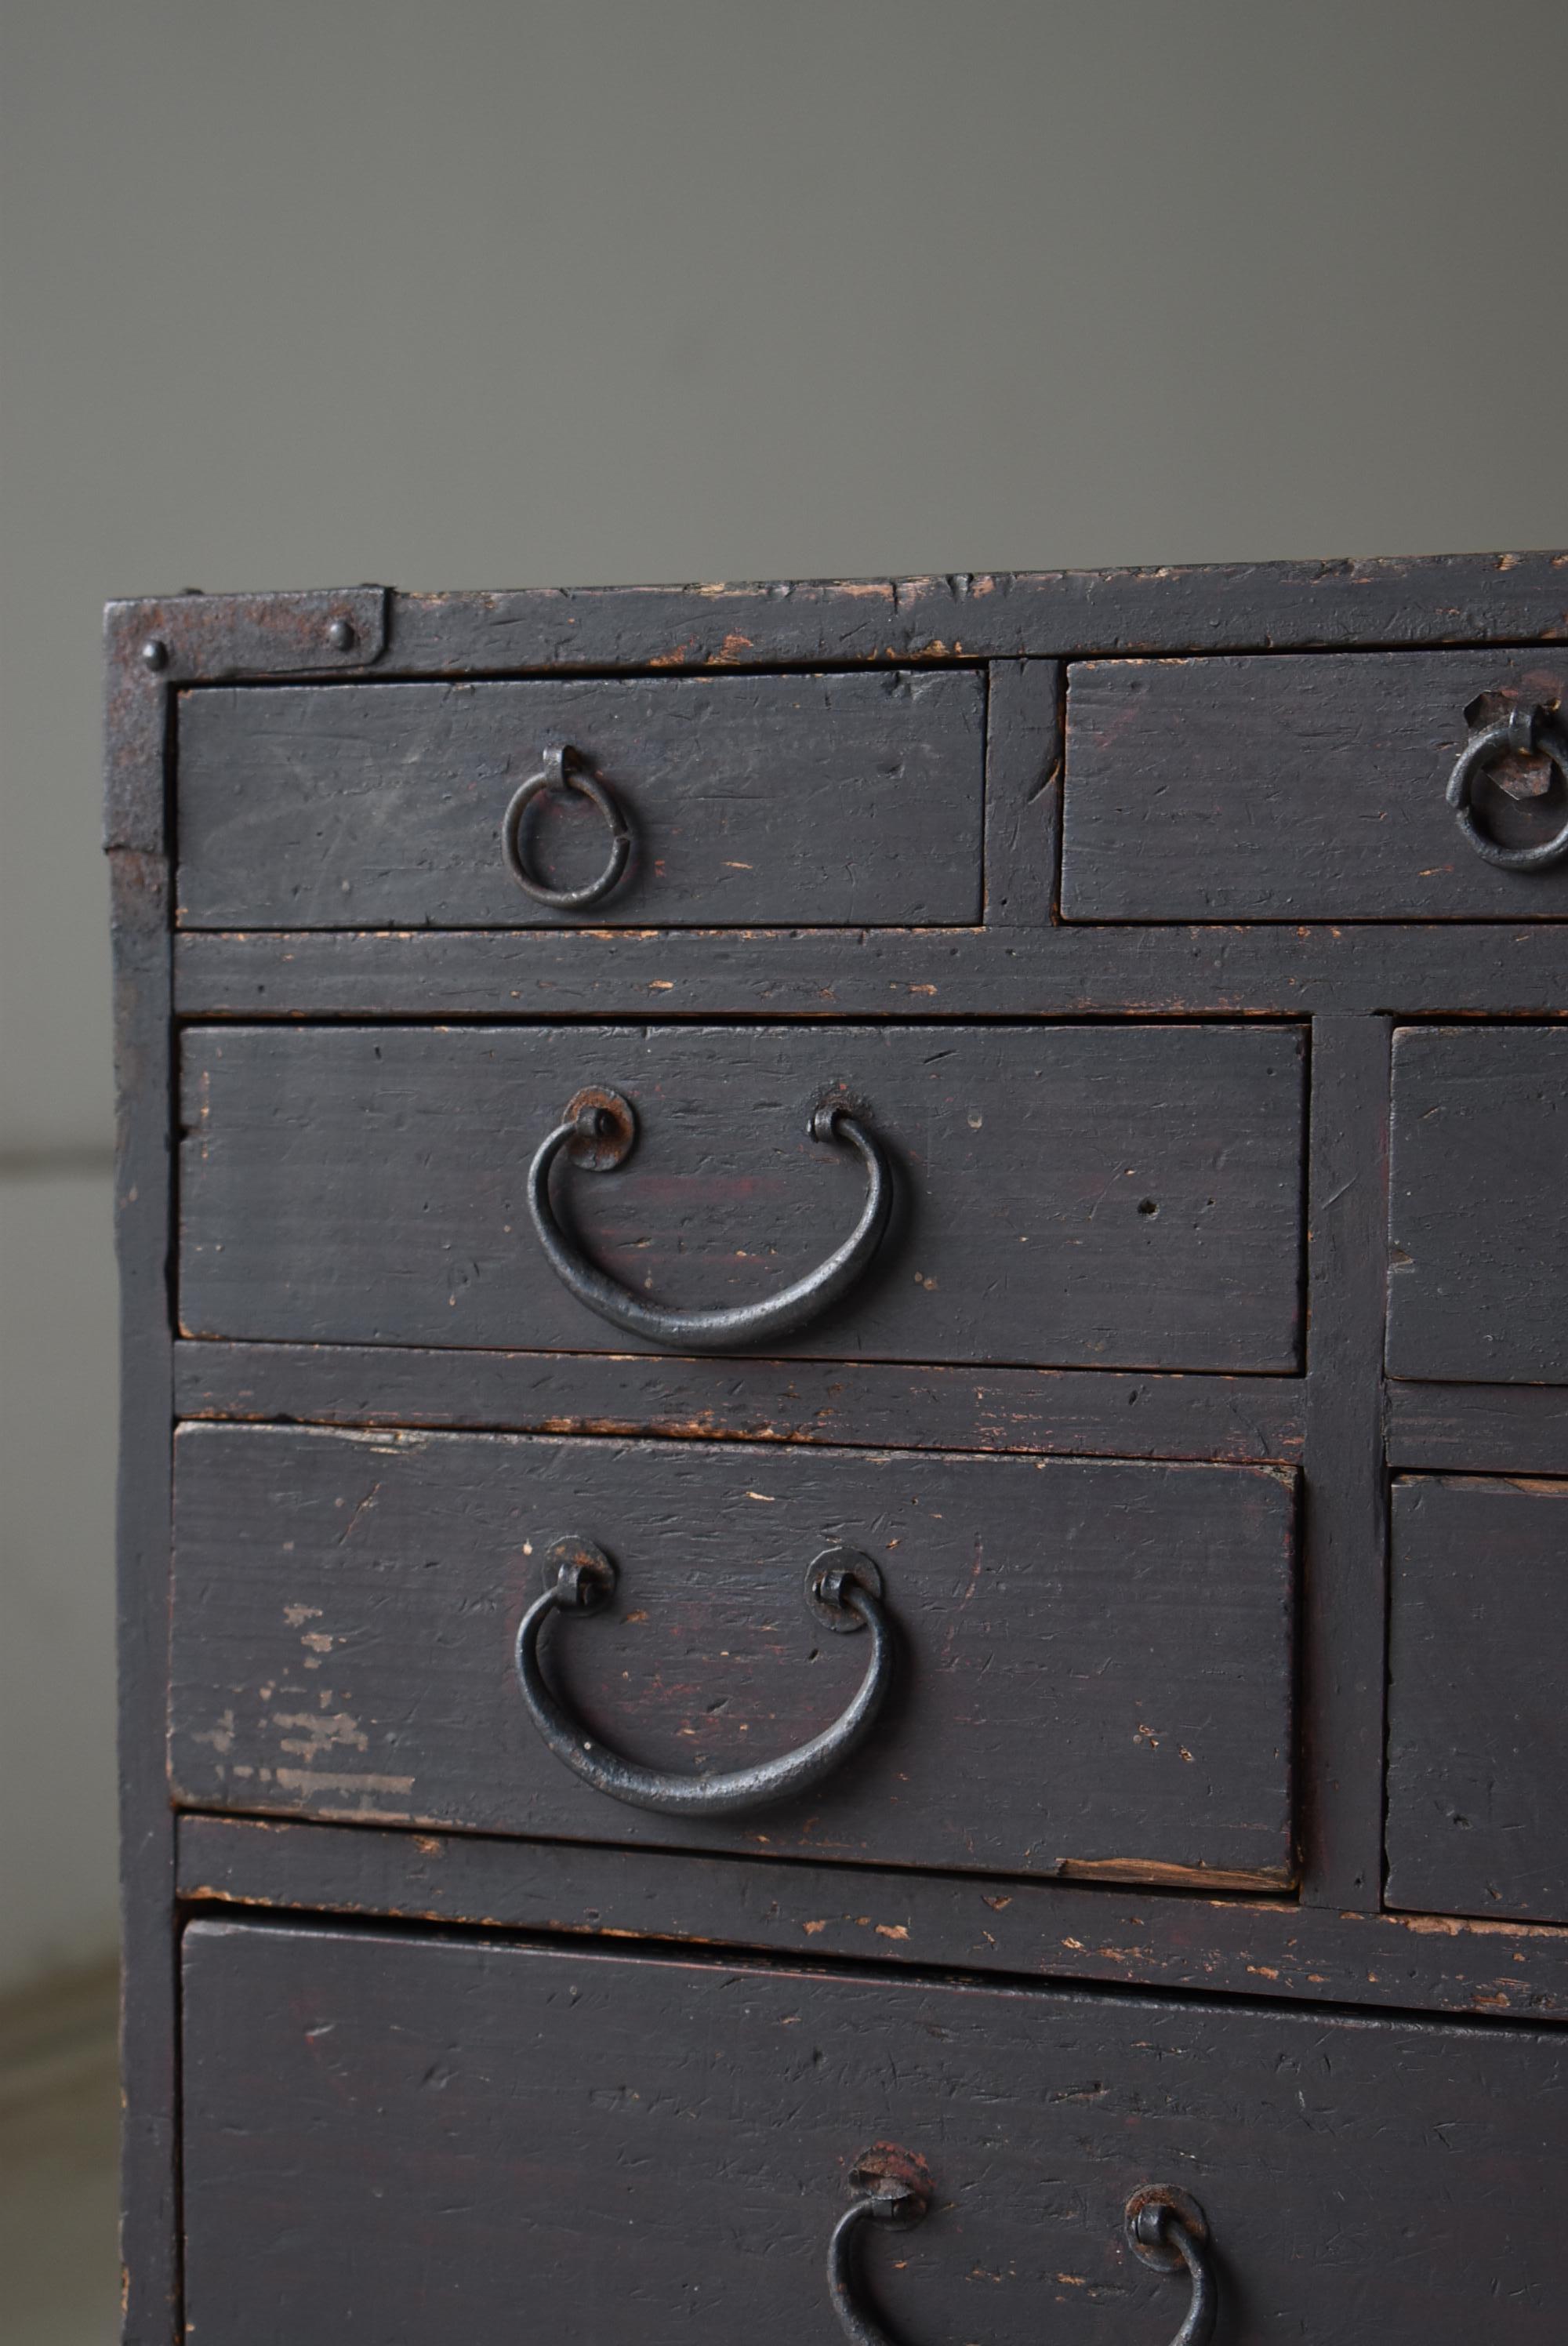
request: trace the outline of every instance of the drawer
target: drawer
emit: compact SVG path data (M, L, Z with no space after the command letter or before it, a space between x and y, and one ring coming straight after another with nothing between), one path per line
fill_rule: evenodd
M1547 1383L1568 1382L1568 1026L1471 1026L1400 1029L1394 1037L1388 1365L1395 1376L1434 1380Z
M1269 1468L521 1437L192 1425L177 1435L170 1756L177 1797L199 1807L427 1824L549 1838L715 1847L963 1870L1276 1887L1289 1880L1294 1478ZM881 1706L867 1736L791 1798L763 1788L718 1812L647 1810L577 1774L552 1749L524 1699L514 1662L520 1620L555 1576L559 1540L597 1548L616 1567L613 1599L591 1618L556 1612L537 1629L539 1666L600 1775L621 1756L677 1785L773 1762L834 1727L878 1662L873 1637L806 1599L809 1568L840 1548L880 1574L888 1639Z
M985 685L972 671L214 688L182 693L178 709L178 922L187 928L522 927L575 922L696 926L971 923L981 918ZM631 842L620 878L589 903L565 906L530 895L509 868L504 833L515 793L565 750L566 770L514 815L521 869L554 892L590 887L607 872L617 819ZM572 781L585 775L599 798Z
M852 2300L911 2346L1035 2346L1043 2336L1105 2346L1170 2340L1192 2300L1186 2274L1145 2269L1123 2237L1127 2202L1149 2184L1185 2190L1207 2219L1225 2346L1286 2339L1387 2346L1548 2346L1568 2304L1568 2229L1560 2219L1568 2143L1565 2039L1534 2029L1406 2023L1038 1990L1025 1992L502 1944L198 1922L184 1935L184 2202L188 2333L229 2346L335 2346L348 2337L394 2346L514 2346L520 2335L601 2346L732 2346L737 2338L842 2346L825 2270L830 2239L873 2173L906 2180L909 2229L857 2217L839 2252Z
M1387 1840L1389 1902L1397 1906L1451 1914L1568 1922L1568 1729L1563 1693L1568 1679L1568 1481L1416 1475L1396 1482L1393 1495Z
M1068 921L1342 921L1562 918L1568 915L1568 858L1532 869L1501 868L1477 851L1446 797L1459 754L1512 707L1553 710L1568 690L1568 656L1537 649L1521 653L1462 652L1089 661L1069 669L1061 903ZM1545 757L1489 756L1477 749L1470 819L1482 842L1511 849L1543 846L1568 822L1564 780Z
M575 1254L636 1298L677 1311L766 1305L820 1268L862 1214L868 1178L853 1150L809 1137L814 1102L850 1099L889 1157L895 1203L869 1269L844 1298L794 1335L738 1341L731 1349L897 1361L1293 1372L1299 1358L1304 1052L1298 1029L1262 1025L997 1025L228 1027L190 1030L184 1043L180 1322L192 1336L599 1352L702 1349L684 1334L629 1339L552 1270L528 1218L529 1162L575 1096L591 1086L626 1096L636 1114L636 1146L615 1171L557 1165L549 1182Z

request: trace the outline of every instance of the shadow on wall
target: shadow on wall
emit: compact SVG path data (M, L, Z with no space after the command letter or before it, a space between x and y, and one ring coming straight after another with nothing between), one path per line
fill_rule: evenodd
M115 2244L119 2100L116 2057L117 1977L110 1963L68 1974L0 2002L0 2334L22 2346L112 2346L119 2329L119 2279Z
M116 1949L113 1624L113 1515L117 1314L112 1263L112 1178L106 1159L39 1157L0 1162L0 1579L5 1616L0 1665L0 1881L21 1890L0 1900L0 1998L54 1970L101 1963Z

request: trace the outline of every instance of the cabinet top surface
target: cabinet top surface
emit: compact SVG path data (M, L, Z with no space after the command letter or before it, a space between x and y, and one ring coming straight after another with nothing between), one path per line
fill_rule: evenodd
M565 666L743 667L775 661L948 658L1547 639L1568 638L1568 552L1547 551L1047 572L952 572L897 579L649 585L421 594L375 586L258 596L190 594L110 603L107 615L112 649L134 660L145 636L162 630L164 680L210 675L356 672L369 667L479 672Z

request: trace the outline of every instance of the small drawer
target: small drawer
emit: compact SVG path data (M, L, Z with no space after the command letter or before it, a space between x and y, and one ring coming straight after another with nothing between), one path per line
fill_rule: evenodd
M1295 1509L1292 1475L1273 1468L514 1437L191 1425L178 1434L170 1754L176 1796L190 1805L623 1843L715 1847L965 1871L1278 1888L1290 1880L1291 1637ZM607 1601L591 1617L546 1607L533 1649L570 1749L522 1683L519 1627L559 1576L562 1545L608 1563ZM807 1594L811 1568L846 1553L858 1586L881 1589L878 1623ZM858 1700L872 1716L781 1796L779 1762L843 1721ZM712 1813L689 1800L695 1780L760 1768L769 1780L730 1790ZM621 1763L661 1780L636 1789Z
M1463 1916L1505 1916L1568 1923L1568 1481L1415 1476L1396 1483L1393 1496L1387 1841L1389 1902L1397 1907Z
M1568 1383L1568 1025L1471 1026L1401 1028L1394 1035L1388 1366L1395 1377L1474 1382Z
M1069 669L1061 902L1065 920L1092 922L1329 922L1568 918L1568 733L1557 705L1568 695L1568 658L1536 650L1089 661ZM1512 710L1542 710L1530 759L1481 740ZM1516 869L1487 860L1494 851L1541 850L1563 834L1561 858ZM1463 824L1447 794L1460 755L1475 743Z
M184 1046L180 1313L194 1336L608 1352L713 1349L846 1359L1291 1372L1298 1361L1304 1052L1298 1029L1262 1025L999 1025L773 1026L224 1027L190 1030ZM888 1212L850 1285L810 1287L795 1332L691 1322L694 1312L772 1311L822 1271L873 1209L878 1187L843 1135L811 1137L814 1105L825 1099L852 1102L885 1158ZM629 1103L630 1153L562 1150L544 1178L554 1238L531 1222L530 1161L585 1093ZM674 1315L641 1335L640 1305Z
M189 929L512 928L567 923L697 926L968 924L981 918L985 685L978 670L913 673L209 688L181 694L178 719L178 923ZM542 773L545 786L514 806L524 785Z
M418 2346L516 2346L520 2337L604 2346L842 2346L834 2295L901 2341L1136 2346L1183 2337L1422 2346L1555 2346L1568 2299L1568 2229L1560 2218L1568 2137L1568 2064L1551 2032L806 1973L784 1968L233 1922L197 1922L184 1934L182 2194L188 2334L218 2346L340 2346L347 2339ZM1176 2250L1143 2262L1126 2227L1150 2187L1174 2188L1202 2215L1219 2325L1186 2328L1196 2285ZM901 2192L902 2224L872 2219L866 2193L878 2183Z

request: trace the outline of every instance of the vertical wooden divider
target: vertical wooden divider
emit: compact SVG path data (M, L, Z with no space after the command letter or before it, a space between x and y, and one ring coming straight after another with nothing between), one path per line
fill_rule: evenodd
M1387 1503L1381 1423L1382 1356L1386 1276L1389 1086L1391 1021L1386 1017L1328 1015L1314 1019L1311 1056L1308 1213L1308 1353L1300 1654L1301 1736L1299 1749L1303 1903L1371 1912L1381 1902L1382 1782L1386 1670Z

